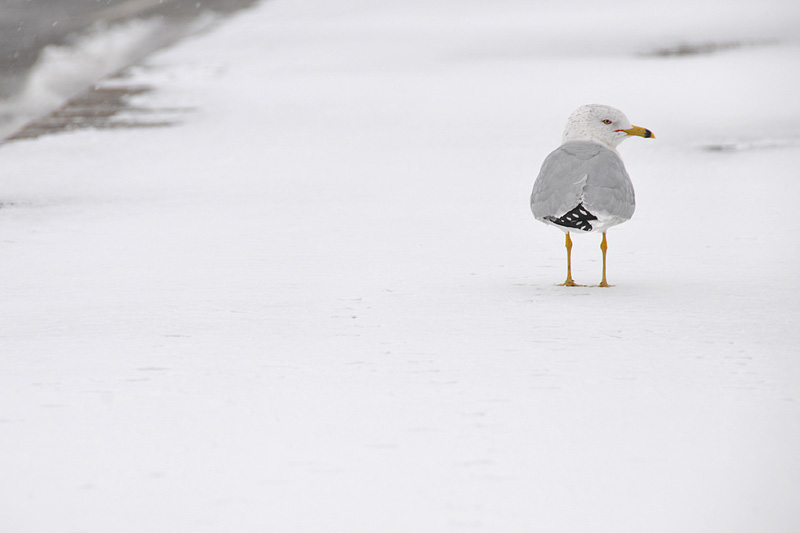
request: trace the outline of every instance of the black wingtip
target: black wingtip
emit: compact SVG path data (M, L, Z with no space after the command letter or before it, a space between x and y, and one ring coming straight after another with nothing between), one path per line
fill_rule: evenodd
M587 232L592 231L593 228L590 222L599 219L583 207L583 203L579 203L577 206L559 218L556 218L552 216L544 217L544 218L552 223L563 227Z

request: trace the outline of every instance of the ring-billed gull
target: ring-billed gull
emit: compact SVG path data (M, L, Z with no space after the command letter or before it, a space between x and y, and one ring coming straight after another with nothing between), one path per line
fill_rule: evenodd
M567 277L563 286L577 286L571 275L571 244L570 231L585 233L600 231L603 235L601 245L603 264L601 287L608 287L606 276L606 231L613 226L629 220L634 213L635 201L633 185L616 148L627 136L655 137L650 130L632 125L621 111L609 106L593 104L581 106L570 115L564 131L562 145L547 156L535 182L531 196L531 209L536 219L556 227L566 233L567 262Z

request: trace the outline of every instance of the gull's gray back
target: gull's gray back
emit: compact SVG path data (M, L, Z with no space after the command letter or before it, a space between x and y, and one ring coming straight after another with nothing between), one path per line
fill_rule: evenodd
M564 144L550 154L545 160L534 185L531 197L531 208L536 219L542 220L546 217L560 218L581 203L588 211L601 219L608 218L627 220L632 217L635 207L634 189L620 157L616 152L596 143L588 141L572 141Z

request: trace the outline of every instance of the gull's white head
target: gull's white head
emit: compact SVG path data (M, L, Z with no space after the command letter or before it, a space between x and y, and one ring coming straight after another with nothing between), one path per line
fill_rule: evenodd
M626 138L631 135L649 138L655 138L650 130L632 125L625 115L619 110L610 106L595 104L588 104L580 107L572 113L568 119L563 136L563 142L579 140L587 140L602 144L613 150Z

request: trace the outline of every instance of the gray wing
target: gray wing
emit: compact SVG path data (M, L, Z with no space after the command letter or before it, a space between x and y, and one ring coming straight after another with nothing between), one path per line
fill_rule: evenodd
M535 182L531 196L531 210L537 219L548 217L559 218L582 202L590 213L621 218L626 220L632 217L635 207L634 189L621 159L617 153L598 144L584 141L573 141L560 146L547 157Z

